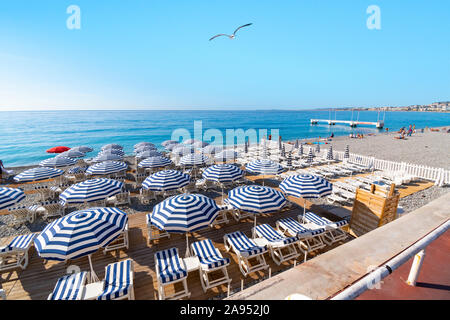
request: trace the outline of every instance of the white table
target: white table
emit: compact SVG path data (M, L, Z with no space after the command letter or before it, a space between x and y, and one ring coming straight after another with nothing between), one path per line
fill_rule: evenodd
M186 267L186 270L188 273L194 271L199 270L200 266L200 263L198 257L194 256L190 257L188 257L183 259L184 262Z
M102 281L100 282L96 282L85 285L84 289L83 300L94 300L103 292L104 282Z

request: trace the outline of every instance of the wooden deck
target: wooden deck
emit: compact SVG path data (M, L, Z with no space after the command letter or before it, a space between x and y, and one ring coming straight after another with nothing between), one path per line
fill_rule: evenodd
M129 239L130 247L127 251L121 250L110 252L105 255L100 251L94 254L92 258L95 270L99 278L103 280L105 265L131 257L135 263L135 297L140 300L149 299L157 299L157 284L153 254L157 251L173 247L179 248L180 255L184 255L186 248L185 235L172 234L170 239L165 238L157 241L152 245L148 244L147 226L145 216L149 212L140 212L129 216ZM30 261L26 270L19 269L1 274L0 287L5 290L8 299L12 300L23 299L31 299L35 300L46 299L48 295L53 289L57 279L67 273L67 268L71 265L76 265L82 270L89 270L88 258L82 258L67 262L45 261L39 257L33 247L30 250ZM242 279L245 287L269 277L269 272L256 272L244 278L238 267L236 254L224 252L223 236L228 233L240 230L250 237L254 219L248 219L237 222L230 217L230 224L205 229L201 231L192 233L189 238L190 243L207 238L212 240L215 246L222 252L223 256L231 259L231 263L228 267L229 274L232 279L231 288L231 293L240 291ZM205 294L201 286L198 270L188 274L188 287L191 294L190 299L219 299L226 297L227 287L223 286L209 290ZM295 217L303 211L303 199L288 198L299 205L289 211L256 217L258 224L268 223L275 227L275 221L283 217ZM293 262L287 263L277 266L273 261L269 253L264 256L271 268L272 275L293 267ZM306 208L334 221L339 220L336 216L306 200ZM418 183L399 190L403 196L422 190L432 185L432 183ZM277 187L278 183L272 180L273 176L264 176L264 184L268 186ZM262 183L262 176L248 176L248 178L260 184ZM221 197L217 191L213 197L220 203ZM0 239L0 245L9 242L10 238ZM340 244L327 247L318 253L330 250ZM303 260L303 255L296 260L300 264ZM352 240L350 234L346 241Z
M135 293L136 299L157 299L157 283L153 256L156 251L172 247L178 247L180 255L184 255L186 244L184 235L172 234L170 239L165 238L156 241L152 246L148 246L145 213L138 213L129 216L129 223L130 247L127 251L121 250L110 252L105 255L101 252L95 253L92 258L95 270L100 279L103 279L105 266L110 263L129 258L133 259L135 263ZM79 266L83 270L89 271L89 266L87 258L82 258L65 263L53 261L44 262L32 247L30 251L30 263L26 270L19 270L1 273L1 285L7 294L7 298L12 300L23 299L46 299L48 295L53 289L58 278L66 274L67 268L71 265ZM237 222L232 219L229 224L192 233L189 238L190 243L207 238L211 239L217 248L232 261L228 268L229 275L232 279L231 292L240 290L242 278L245 286L268 277L268 272L257 272L244 278L239 270L235 253L226 253L223 243L223 236L227 233L241 230L250 237L254 219L248 219ZM222 298L226 296L227 288L224 286L210 290L206 294L202 291L198 270L188 274L188 287L191 293L190 299L203 299ZM295 217L303 211L301 207L280 213L257 217L257 223L268 223L275 227L275 221L282 217ZM293 267L293 262L282 264L278 266L274 263L268 252L265 257L271 268L272 275L279 272ZM297 260L298 264L304 260L301 255ZM331 246L323 250L331 250Z

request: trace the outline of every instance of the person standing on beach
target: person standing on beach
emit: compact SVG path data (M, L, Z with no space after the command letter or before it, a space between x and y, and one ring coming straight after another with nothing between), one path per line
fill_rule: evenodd
M408 131L407 136L411 136L412 134L412 125L410 125Z
M2 180L4 168L2 160L0 160L0 183Z

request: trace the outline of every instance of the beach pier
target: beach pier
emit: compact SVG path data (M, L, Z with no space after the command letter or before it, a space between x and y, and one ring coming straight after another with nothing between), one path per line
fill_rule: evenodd
M355 127L359 125L366 125L375 126L375 127L380 129L384 127L384 121L380 120L376 122L358 121L339 120L321 119L311 119L310 121L311 125L314 125L320 123L327 123L328 125L343 124L347 124L351 127Z

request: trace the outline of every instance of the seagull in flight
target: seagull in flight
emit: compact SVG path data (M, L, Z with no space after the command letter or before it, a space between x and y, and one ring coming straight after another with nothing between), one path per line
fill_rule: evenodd
M220 34L216 35L209 39L209 41L210 41L218 37L222 36L226 36L230 38L230 39L234 39L236 35L236 32L240 29L244 27L246 27L252 25L252 23L248 23L248 24L243 25L237 28L232 35L222 34Z

